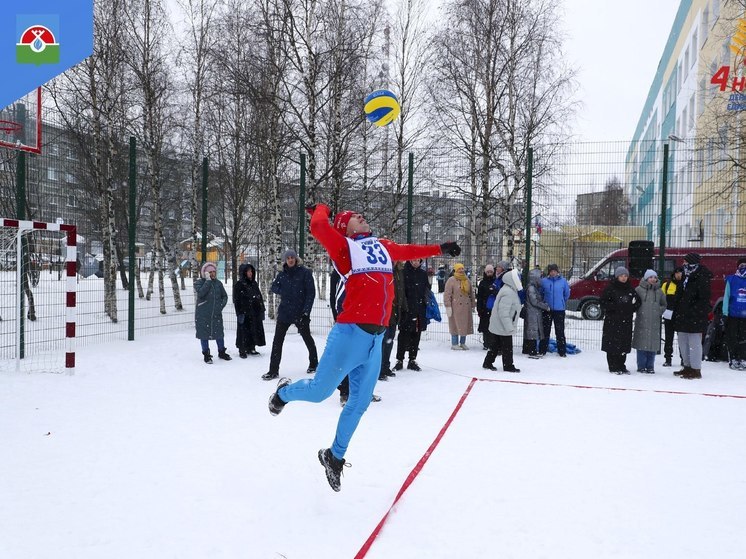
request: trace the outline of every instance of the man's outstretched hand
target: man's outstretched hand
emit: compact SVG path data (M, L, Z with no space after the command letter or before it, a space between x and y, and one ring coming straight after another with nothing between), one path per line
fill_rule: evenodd
M453 257L458 257L461 253L461 249L459 245L455 242L449 242L451 241L440 244L442 254L447 254Z

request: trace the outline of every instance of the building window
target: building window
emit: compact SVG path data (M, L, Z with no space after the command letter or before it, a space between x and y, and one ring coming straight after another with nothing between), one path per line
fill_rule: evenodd
M684 76L683 78L685 81L688 76L690 65L690 51L689 47L687 47L685 52L683 61L684 63Z
M67 200L67 205L70 207L77 207L76 201L76 197L73 195L68 195Z
M47 178L54 181L57 180L58 175L56 169L52 168L48 168L47 171Z
M695 94L692 94L689 103L689 118L688 125L689 129L694 128L695 120Z

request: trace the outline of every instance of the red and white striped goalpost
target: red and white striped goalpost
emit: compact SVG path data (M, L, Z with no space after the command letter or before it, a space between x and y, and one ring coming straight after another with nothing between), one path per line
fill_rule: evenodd
M17 229L16 279L19 293L17 314L23 319L22 314L23 294L21 290L22 280L21 276L22 270L22 243L21 238L25 231L57 231L65 233L66 237L65 272L66 279L65 290L65 352L64 367L67 374L73 374L75 366L76 308L77 276L76 264L77 260L77 227L73 225L0 218L0 227ZM16 328L16 338L18 351L16 357L19 369L22 354L21 347L22 343L21 334L21 328Z

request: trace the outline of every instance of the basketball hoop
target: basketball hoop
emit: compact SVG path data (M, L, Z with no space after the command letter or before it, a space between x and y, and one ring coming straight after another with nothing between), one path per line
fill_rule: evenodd
M22 130L22 125L16 122L4 120L0 120L0 132L7 134L13 134L18 132Z

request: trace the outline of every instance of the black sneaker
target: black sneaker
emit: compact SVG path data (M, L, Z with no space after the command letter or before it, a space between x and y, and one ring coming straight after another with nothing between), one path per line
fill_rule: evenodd
M316 370L316 366L309 366L306 372L308 374L315 374Z
M380 381L388 381L388 376L384 373L380 373L378 379Z
M672 365L672 363L670 359L664 361L663 366L666 367L671 367Z
M403 369L403 361L401 360L397 360L395 365L393 369L395 371L399 371Z
M339 492L341 488L341 478L344 466L348 467L352 466L343 459L336 459L329 448L319 450L318 455L319 462L325 469L328 482L331 487L334 491Z
M390 370L388 370L385 372L386 376L391 377L396 377L396 373Z
M268 405L269 409L271 415L276 416L282 411L286 404L278 395L279 390L285 386L291 383L291 379L284 377L278 381L277 387L274 393L270 396Z
M408 362L407 369L415 371L421 371L421 367L419 366L415 360L409 360Z
M497 368L493 365L483 364L482 366L484 370L485 369L493 371L497 371Z
M507 367L503 367L503 371L506 372L516 373L520 373L520 369L519 369L514 366L509 366Z
M276 372L268 372L261 376L261 378L266 381L277 379L280 375Z
M245 359L249 356L248 355L245 351L240 351L239 353L239 357L243 359Z
M217 356L221 359L228 361L232 360L231 356L228 353L227 355L227 351L225 349L223 350L219 350L219 355Z
M260 353L254 349L252 349L248 351L249 356L250 355L260 355Z

